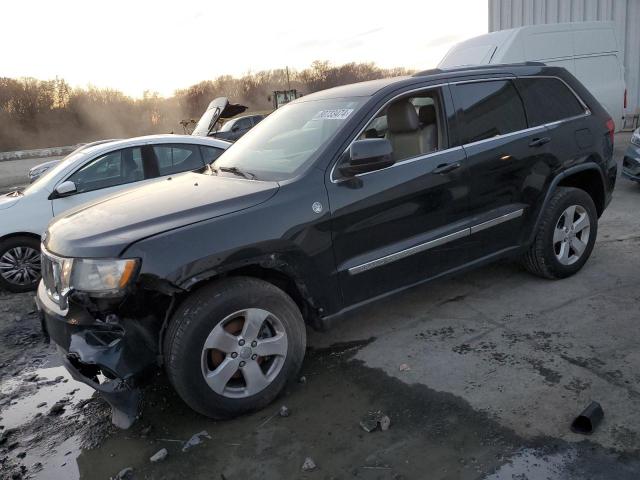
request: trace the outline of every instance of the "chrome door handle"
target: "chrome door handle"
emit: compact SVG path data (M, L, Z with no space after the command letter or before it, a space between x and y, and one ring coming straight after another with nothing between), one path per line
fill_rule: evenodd
M443 174L448 173L461 167L461 163L457 162L454 163L444 164L442 164L437 166L432 172L432 173L437 174Z
M541 138L536 138L532 140L529 144L529 147L538 147L550 142L552 138L548 137L543 137Z

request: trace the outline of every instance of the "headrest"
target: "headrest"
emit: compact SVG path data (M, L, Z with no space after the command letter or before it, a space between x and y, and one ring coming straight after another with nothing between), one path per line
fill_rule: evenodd
M392 133L399 133L414 132L418 130L419 126L419 120L414 106L407 100L401 100L388 107L387 112L388 131Z
M419 108L419 120L421 124L425 125L432 124L436 124L436 113L434 105L424 105Z

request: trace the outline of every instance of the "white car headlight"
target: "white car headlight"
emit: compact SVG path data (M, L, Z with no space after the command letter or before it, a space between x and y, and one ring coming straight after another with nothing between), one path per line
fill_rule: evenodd
M42 174L42 173L46 171L51 167L45 166L41 167L39 167L31 169L28 173L32 176L38 176Z
M640 129L636 129L633 134L631 138L631 143L636 146L640 147Z
M129 284L137 270L138 264L138 260L132 259L116 259L112 260L92 259L73 259L70 271L69 285L74 290L88 293L109 295L119 293Z

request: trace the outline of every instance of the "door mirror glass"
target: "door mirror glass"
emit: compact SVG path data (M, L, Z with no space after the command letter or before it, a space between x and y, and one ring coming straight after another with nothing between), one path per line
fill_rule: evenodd
M67 196L76 192L77 189L75 183L72 181L67 180L58 185L55 189L56 192L58 196Z
M346 177L351 177L355 175L385 168L393 165L394 161L392 157L393 151L390 141L386 139L364 139L353 142L346 156L346 160L340 165L339 170L342 175Z

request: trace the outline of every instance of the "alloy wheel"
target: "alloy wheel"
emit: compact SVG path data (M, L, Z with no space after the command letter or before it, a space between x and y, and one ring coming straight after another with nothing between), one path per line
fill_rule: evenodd
M585 208L579 205L573 205L565 209L558 220L555 227L553 238L553 244L554 252L558 261L564 265L571 265L577 262L582 256L587 247L589 240L591 226L589 216Z
M17 246L7 250L0 258L0 275L8 282L15 285L22 286L30 285L37 281L40 276L40 252L33 248L24 246L22 247Z
M281 321L269 311L256 308L249 308L231 314L218 323L206 339L202 351L202 373L206 382L214 392L228 398L245 398L255 395L265 389L278 376L284 364L288 349L287 335Z

